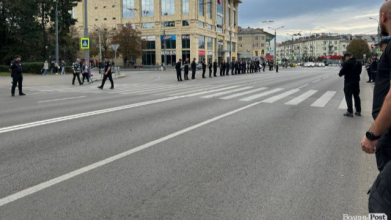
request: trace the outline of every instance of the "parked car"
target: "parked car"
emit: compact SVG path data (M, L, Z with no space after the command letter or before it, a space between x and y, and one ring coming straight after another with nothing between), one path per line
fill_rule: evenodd
M306 62L304 65L304 67L315 67L315 63L313 62Z
M196 65L196 69L199 70L203 69L202 68L202 64L201 63L197 63ZM189 71L191 71L191 62L189 65ZM183 71L184 70L184 66L182 64L181 70Z

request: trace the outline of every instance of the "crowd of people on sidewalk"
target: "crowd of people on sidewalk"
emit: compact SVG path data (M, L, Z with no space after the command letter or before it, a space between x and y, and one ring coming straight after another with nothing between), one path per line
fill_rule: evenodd
M46 60L45 59L43 66L42 71L41 69L42 75L46 76L48 73L49 71L52 75L53 73L57 75L59 74L59 70L61 75L65 75L65 72L66 62L63 60L60 61L60 64L58 64L55 60L51 60L50 65L49 62Z
M226 76L230 75L235 75L260 72L262 71L265 72L266 65L270 66L269 67L269 71L273 71L274 67L277 73L278 71L278 62L275 63L272 61L261 60L243 61L242 60L230 62L223 60L220 62L209 60L208 64L205 63L205 59L201 61L202 78L206 78L205 74L208 66L209 72L209 78L216 77L219 69L219 76ZM197 68L196 58L195 57L190 65L189 58L186 58L185 62L181 59L176 63L175 67L177 75L177 81L189 80L188 76L189 72L189 67L193 73L191 79L195 79ZM184 79L182 79L182 68L184 72Z

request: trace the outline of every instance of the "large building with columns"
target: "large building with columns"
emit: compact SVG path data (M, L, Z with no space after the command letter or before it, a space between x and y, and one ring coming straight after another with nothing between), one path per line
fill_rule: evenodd
M90 30L96 29L96 27L104 26L108 28L116 28L121 25L131 22L135 29L141 31L141 38L148 43L143 44L143 55L135 62L145 65L159 65L164 63L165 56L167 65L172 65L181 58L183 59L187 58L191 59L196 58L198 62L203 59L207 60L237 60L238 7L242 0L88 0L88 25ZM84 0L73 9L73 15L78 21L76 26L83 34L84 24ZM164 50L164 39L166 44Z

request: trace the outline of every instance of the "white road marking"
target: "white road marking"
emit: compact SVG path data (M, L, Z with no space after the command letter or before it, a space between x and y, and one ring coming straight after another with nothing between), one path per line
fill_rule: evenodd
M339 109L342 109L347 110L348 107L347 106L346 100L345 97L344 97L339 107Z
M288 96L300 91L299 89L293 89L275 96L272 97L262 101L260 102L264 103L273 103Z
M44 103L51 102L62 101L76 99L84 98L87 96L80 96L78 97L72 97L59 99L49 100L42 101L38 101L38 103Z
M297 97L286 103L284 104L289 105L297 105L299 104L317 92L317 90L310 90L305 93Z
M240 101L251 101L258 98L271 94L278 92L283 90L283 88L278 88L265 92L251 96L250 96L246 98L240 99Z
M50 119L24 124L17 125L8 127L0 128L0 134L5 133L12 131L25 129L28 128L35 127L43 125L52 124L58 122L66 121L74 119L86 117L96 115L112 112L129 109L142 106L159 103L169 101L186 97L187 96L177 96L175 97L171 97L160 99L149 101L138 103L122 106L106 109L89 112L78 114L67 116Z
M336 91L327 91L327 92L310 106L315 107L324 107L331 99L336 93Z
M304 85L296 89L301 89L309 85L310 84L305 84L307 85Z
M193 94L186 95L186 97L191 97L200 95L207 94L213 92L223 91L226 90L236 88L240 86L229 86L231 87L226 87L218 89L206 91L201 92L197 93L193 93Z
M249 86L247 87L245 87L237 89L226 91L222 92L209 95L201 97L202 98L210 98L219 96L232 93L245 90L253 88L254 87Z
M261 102L256 102L254 103L235 110L216 117L184 129L168 135L158 139L137 147L92 164L73 171L55 178L39 184L28 188L5 197L0 199L0 207L15 201L36 193L40 191L78 176L108 164L116 161L153 146L171 139L188 132L204 126L221 119L242 111L257 105Z
M221 99L226 100L238 97L249 94L257 92L263 90L267 89L267 87L263 87L261 88L260 88L248 91L241 93L239 93L228 96L220 98Z
M322 79L319 79L314 81L311 83L315 83L320 81Z

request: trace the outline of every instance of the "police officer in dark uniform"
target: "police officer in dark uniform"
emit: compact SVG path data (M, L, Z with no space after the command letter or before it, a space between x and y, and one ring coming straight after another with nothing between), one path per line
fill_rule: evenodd
M99 89L103 89L105 82L107 79L108 77L111 83L111 88L109 89L114 89L114 83L112 77L111 66L112 66L110 62L107 57L105 58L104 75L101 86L98 86Z
M208 62L209 73L209 77L212 78L212 66L213 68L212 62L210 59Z
M202 72L203 70L202 74L202 78L207 78L205 77L206 67L205 60L202 60L201 65L202 63Z
M230 62L227 61L226 64L226 75L228 76L229 75L230 67Z
M177 80L179 81L183 81L181 75L181 67L182 61L180 58L179 60L176 64L175 69L176 67L177 76Z
M192 74L192 79L197 79L195 78L196 72L196 66L197 66L196 62L196 58L194 58L191 64Z
M17 84L18 86L19 94L20 96L24 96L27 95L23 93L22 90L23 77L22 72L22 66L20 62L21 61L21 57L20 55L16 55L14 58L14 60L12 61L9 69L11 73L12 81L11 95L14 96L15 96L15 91Z
M359 86L360 79L360 75L362 70L362 66L361 62L357 61L350 53L345 53L344 58L345 61L342 68L339 73L339 77L345 76L344 89L345 97L348 107L347 112L343 115L349 117L353 117L353 110L352 95L354 98L355 106L356 110L355 114L358 116L361 116L361 100L359 95L360 93L360 84Z
M189 60L187 57L184 62L184 80L189 80L188 76L189 68Z
M214 77L217 77L217 74L216 76L217 72L217 69L218 65L216 59L213 63L213 69Z

